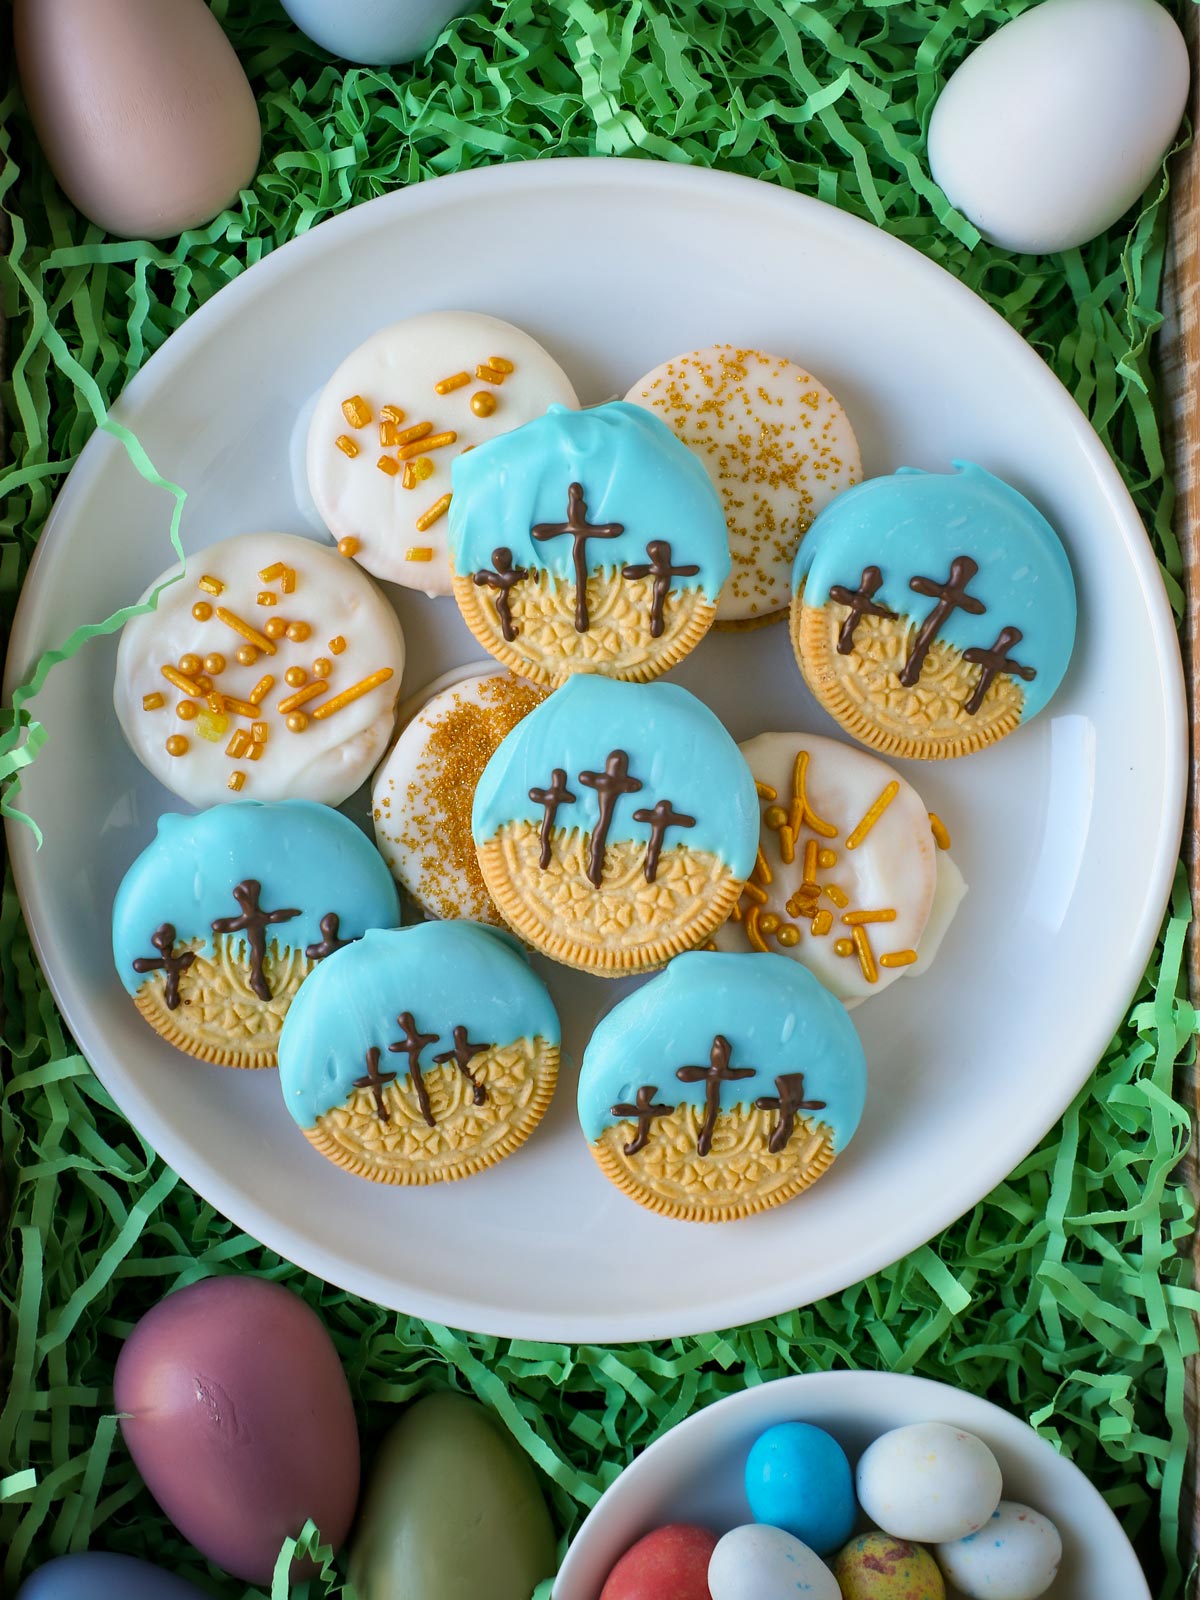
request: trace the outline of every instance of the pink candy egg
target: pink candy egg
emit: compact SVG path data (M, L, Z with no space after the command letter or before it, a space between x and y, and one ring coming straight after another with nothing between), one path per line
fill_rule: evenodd
M684 1524L673 1524L659 1528L646 1535L625 1552L607 1578L599 1600L711 1600L707 1577L709 1561L717 1544L717 1537L705 1528Z

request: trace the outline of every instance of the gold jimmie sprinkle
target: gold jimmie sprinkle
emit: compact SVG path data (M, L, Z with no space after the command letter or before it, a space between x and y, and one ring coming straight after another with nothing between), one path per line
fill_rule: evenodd
M515 370L514 363L509 359L498 356L492 356L488 358L487 364L495 370L505 375L511 375Z
M327 687L325 680L317 678L277 703L276 708L277 713L285 717L309 701L324 693Z
M249 692L247 698L252 705L258 706L274 685L275 679L273 675L267 674L260 678Z
M269 638L226 608L218 607L216 613L218 618L262 652L271 656L276 653L276 646Z
M433 423L428 421L423 421L412 425L397 436L395 443L400 446L408 445L414 441L422 439L433 433Z
M446 493L415 520L415 525L417 532L425 532L439 520L448 510L452 497L450 493Z
M892 781L883 790L846 839L846 849L852 850L862 843L898 794L899 786L898 781Z
M393 669L385 666L312 710L312 720L321 720L341 709L390 679L393 675Z
M951 849L951 838L945 824L936 813L930 812L929 818L932 835L938 848L944 851Z
M202 698L202 691L193 678L185 674L171 664L164 664L161 668L161 674L171 685L186 695L195 698Z
M261 582L268 583L282 576L285 570L283 562L276 562L258 571L258 576Z
M434 386L435 392L439 395L445 395L466 385L470 382L470 374L465 371L461 371L437 382Z
M438 449L451 445L457 441L457 434L450 429L437 434L426 435L420 439L406 445L398 451L397 461L403 462L422 455L427 451Z

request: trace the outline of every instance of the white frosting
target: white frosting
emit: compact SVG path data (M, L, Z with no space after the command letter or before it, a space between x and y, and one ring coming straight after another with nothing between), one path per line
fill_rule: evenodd
M932 907L918 947L918 960L908 970L911 975L917 976L928 970L939 950L967 890L965 879L950 855L939 849L936 853L937 879Z
M341 363L318 398L307 437L308 482L317 510L336 540L352 537L360 544L354 558L377 577L434 595L452 592L445 516L423 531L416 527L417 519L451 490L451 462L463 451L540 416L552 402L576 408L579 402L567 376L535 339L504 321L473 312L434 312L398 322L373 334ZM432 437L452 431L456 440L415 458L433 463L433 474L406 490L403 471L391 476L377 466L382 455L396 460L398 450L380 445L381 409L389 404L405 413L402 430L427 422L433 425ZM514 370L499 383L478 378L475 370L494 356L512 363ZM356 429L343 413L343 402L360 396L370 408L371 422ZM488 393L497 403L492 415L478 418L470 408L473 396ZM434 386L461 372L468 372L471 381L443 395ZM352 440L359 453L352 458L336 445L339 436ZM412 550L431 552L428 558L410 558Z
M837 838L825 838L802 826L791 864L783 862L779 833L763 824L760 840L772 877L760 915L771 912L800 931L799 943L788 948L766 935L767 948L795 957L842 1001L851 1006L881 991L918 964L889 968L878 964L884 954L918 949L929 925L939 879L945 877L947 888L939 941L965 888L953 898L954 880L963 885L956 868L940 874L928 812L911 785L875 756L831 739L796 733L766 733L739 746L757 781L775 789L778 799L761 801L764 815L772 804L790 808L795 757L800 749L809 752L805 791L815 816L837 829ZM817 868L815 880L822 890L819 904L832 915L832 927L825 935L813 935L810 920L785 908L804 882L805 844L811 839L837 856L833 866ZM852 936L842 917L860 910L895 910L895 920L864 925L877 968L877 981L870 983L857 956L837 955L834 942ZM892 782L899 785L894 797L856 847L848 850L846 839ZM750 948L743 921L727 921L714 938L719 949L741 951ZM840 908L828 894L828 885L843 891L848 903Z
M468 759L481 769L501 740L490 721L509 696L537 693L499 666L482 667L477 663L442 675L402 707L403 724L393 747L376 776L372 796L372 811L377 845L392 874L427 915L438 918L466 918L501 927L505 925L485 887L477 864L470 826L474 787L448 781L444 756L430 749L431 740L451 715L478 710L471 732L472 746Z
M763 618L785 611L790 602L792 564L804 531L838 492L862 480L859 446L845 412L833 395L803 368L782 358L728 346L716 346L673 358L652 370L630 389L625 399L655 411L703 461L724 502L733 566L717 607L717 625Z
M403 633L391 606L362 571L329 548L287 533L249 533L225 540L188 557L184 578L161 593L156 611L131 619L122 630L113 700L123 732L138 758L166 787L198 808L235 799L275 800L297 797L337 805L358 788L378 763L390 739L405 657ZM163 664L176 668L185 655L225 657L225 669L211 678L213 691L250 705L250 694L268 673L275 681L253 716L226 708L227 727L213 740L203 734L220 730L203 695L197 700L163 678ZM249 642L216 614L219 606L261 633L269 618L310 625L308 639L279 638L250 665L239 663L236 650ZM319 679L312 666L320 659L330 664L323 689L298 709L309 719L302 732L290 731L279 704ZM259 761L226 753L237 729L250 735L254 721L266 723L268 736ZM385 668L390 677L325 717L315 715L323 703ZM295 591L283 594L279 577L267 581L260 575L279 563L295 572ZM183 756L169 755L165 741L178 734L189 741ZM184 700L196 705L201 715L184 722L175 711ZM199 588L201 577L215 578L225 586L218 596ZM288 685L286 671L304 668L307 684ZM160 709L143 709L144 696L163 695ZM236 770L245 774L241 790L230 790L228 780ZM197 603L213 607L207 621L192 616ZM259 605L259 594L275 593L274 605ZM345 648L338 654L330 644L344 638ZM159 582L181 571L177 564Z

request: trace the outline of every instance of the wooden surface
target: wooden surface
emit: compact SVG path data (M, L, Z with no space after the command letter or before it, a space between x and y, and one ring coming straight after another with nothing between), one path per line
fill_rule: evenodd
M1200 796L1200 741L1196 737L1200 684L1200 140L1177 158L1173 173L1172 227L1163 305L1165 318L1159 360L1167 404L1168 445L1179 494L1175 525L1184 556L1188 614L1184 642L1193 734L1191 756L1192 780L1184 839L1194 906L1200 908L1200 843L1197 826L1197 803ZM1200 1362L1191 1361L1184 1402L1193 1446L1182 1517L1184 1529L1190 1531L1192 1557L1200 1555L1200 1497L1197 1493L1197 1460L1200 1441ZM1193 59L1192 126L1200 131L1200 7L1187 6L1185 24ZM1196 1062L1183 1065L1179 1091L1196 1114L1200 1112ZM1193 928L1189 964L1192 998L1200 1002L1200 939ZM1187 1169L1192 1191L1200 1196L1200 1163L1195 1131ZM1193 1264L1200 1279L1200 1236L1193 1238Z

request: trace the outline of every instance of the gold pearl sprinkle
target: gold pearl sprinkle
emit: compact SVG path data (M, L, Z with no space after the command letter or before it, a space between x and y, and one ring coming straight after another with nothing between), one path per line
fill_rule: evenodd
M213 653L205 657L203 663L205 672L213 676L219 676L226 668L226 660L224 656L218 653Z
M304 642L310 637L311 629L308 623L301 621L295 621L288 624L286 631L288 639L293 642L300 643Z
M336 447L340 450L351 460L360 454L358 444L346 434L340 434L335 441Z
M466 385L470 382L470 374L465 371L461 371L437 382L434 386L435 393L439 395L445 395Z
M820 849L818 852L817 861L820 868L827 870L832 868L836 865L838 858L836 852L828 849Z
M213 689L212 678L205 674L198 674L194 680L198 689L200 690L202 694L206 695Z
M759 927L764 934L774 934L779 930L781 919L776 913L766 912L761 915L759 921Z
M189 750L189 741L185 736L177 734L169 737L165 743L166 752L172 757L181 757Z
M178 664L179 671L189 677L193 678L202 671L203 663L201 658L197 655L189 653L180 657Z
M240 770L236 770L230 774L228 782L228 787L231 791L240 792L245 784L246 774Z
M360 547L360 542L352 536L347 536L339 540L337 545L338 553L346 558L351 558L356 555Z
M788 823L788 811L780 805L771 805L765 811L763 817L764 824L769 828L777 831Z
M341 408L344 416L351 427L358 429L365 427L372 419L371 407L361 395L354 395L343 401Z
M319 657L312 663L312 672L315 677L320 678L326 678L332 673L332 662L327 658L323 657Z
M286 726L290 732L299 733L307 729L309 718L303 711L295 711L286 717Z
M176 716L183 721L191 721L197 716L199 708L193 700L183 700L176 705Z
M298 665L290 668L285 672L284 677L286 684L293 688L298 688L308 680L308 674L304 668Z
M161 693L153 692L143 696L142 706L144 711L151 712L162 708L165 703L165 698Z
M346 650L346 642L344 637L339 635L329 641L328 647L333 655L340 655Z
M791 924L784 924L779 928L776 936L779 944L786 948L793 948L799 943L800 935L798 928Z
M275 615L264 622L263 631L269 640L276 641L285 635L287 627L286 619Z
M192 615L195 620L202 622L209 620L213 613L213 606L207 601L197 601L192 608Z
M854 944L850 939L840 938L834 942L833 947L836 955L840 957L848 957L854 954Z
M496 398L490 393L486 391L479 391L472 396L470 402L471 410L477 417L484 418L489 417L494 414L497 404Z
M257 661L259 652L254 646L246 644L238 647L236 654L236 658L239 664L246 666L252 665Z

